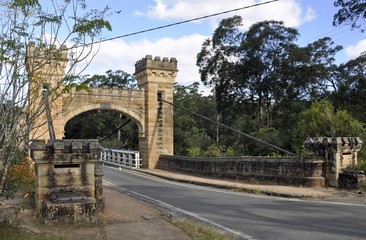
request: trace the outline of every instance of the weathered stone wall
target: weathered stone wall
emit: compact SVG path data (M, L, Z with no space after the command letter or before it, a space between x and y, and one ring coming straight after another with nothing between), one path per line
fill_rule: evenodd
M173 86L175 82L175 78L178 71L177 66L177 60L174 58L169 59L165 57L162 60L159 56L153 59L151 55L147 55L146 57L135 63L135 74L139 88L144 89L145 95L145 138L140 138L139 149L143 162L143 168L155 168L160 155L162 154L169 155L173 155L173 106L158 100L161 99L173 103Z
M178 70L176 58L153 58L150 54L135 63L135 74L139 90L132 90L115 87L94 87L87 91L78 91L74 88L64 94L63 79L68 60L66 45L59 48L52 46L44 46L37 47L33 44L29 44L27 51L27 68L31 81L30 87L29 116L33 121L30 127L29 139L49 139L48 119L45 110L43 92L47 92L50 105L50 111L56 139L62 139L64 135L64 128L68 121L79 114L92 110L101 109L118 111L132 119L137 125L139 129L139 148L144 168L155 168L158 159L160 154L173 155L173 106L159 101L160 99L173 103L173 87Z
M366 189L366 172L362 170L344 170L343 172L339 174L339 187L344 188L353 188Z
M330 186L337 187L358 182L362 183L366 181L364 175L360 174L352 176L343 173L347 172L347 169L357 164L357 153L361 148L363 143L360 138L354 137L336 137L330 138L324 137L322 138L309 138L304 141L304 148L309 155L303 161L299 158L246 157L228 158L198 158L178 156L161 156L158 164L158 168L170 171L174 171L218 178L224 178L247 181L275 184L280 184L308 186ZM338 178L342 174L342 178Z
M59 117L62 121L64 127L68 121L74 117L84 112L97 109L106 110L114 110L122 113L132 119L138 125L140 137L144 137L145 131L145 93L141 90L134 90L115 87L109 88L107 86L90 88L88 92L84 90L78 91L74 88L68 93L64 93L62 96L62 104L63 108ZM61 139L64 135L64 129L56 136Z
M31 145L31 156L35 163L35 167L36 189L35 194L36 208L40 212L44 219L45 223L52 222L96 221L96 211L103 198L99 184L101 180L102 173L95 174L95 162L99 159L101 147L98 140L49 140L46 144L46 140L34 140Z
M260 157L248 157L226 158L200 158L177 156L161 156L159 160L158 167L160 169L171 171L181 172L198 175L219 178L233 179L243 181L273 184L281 184L303 186L325 186L325 179L323 175L323 161L310 159L302 161L297 158L282 158Z
M62 118L59 117L62 110L62 100L59 96L61 93L63 84L62 79L64 76L68 60L68 48L64 45L58 48L54 46L47 47L45 44L37 48L34 43L30 43L27 48L26 61L26 65L30 80L29 95L29 115L32 122L30 128L29 139L49 139L49 134L47 122L47 116L45 110L45 105L42 96L44 91L47 89L48 95L48 101L50 104L51 113L53 120L53 126L58 139L63 137L59 136L63 131L64 126L62 122Z
M324 175L326 178L326 186L339 187L339 175L345 170L353 166L357 165L357 157L358 153L362 147L363 143L359 137L321 137L317 138L307 138L304 142L304 149L308 151L313 159L322 160L324 163Z

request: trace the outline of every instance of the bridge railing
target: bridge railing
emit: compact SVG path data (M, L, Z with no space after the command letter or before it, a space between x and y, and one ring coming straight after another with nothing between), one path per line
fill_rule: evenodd
M136 169L141 167L142 163L142 159L140 159L140 155L138 151L114 149L103 148L101 152L100 161L99 159L100 162L119 167Z

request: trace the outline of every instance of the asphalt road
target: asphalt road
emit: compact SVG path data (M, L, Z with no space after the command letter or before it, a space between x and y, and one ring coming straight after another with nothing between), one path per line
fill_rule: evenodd
M349 239L366 239L366 205L332 203L328 202L294 200L288 199L248 194L173 182L127 170L122 171L104 166L104 180L115 185L116 189L151 199L175 208L183 212L232 231L241 233L244 238L251 239L274 240L279 239L283 240L322 239L340 240Z

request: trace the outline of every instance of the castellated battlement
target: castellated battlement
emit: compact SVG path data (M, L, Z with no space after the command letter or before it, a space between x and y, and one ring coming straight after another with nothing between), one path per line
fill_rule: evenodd
M48 142L42 139L38 140L33 140L31 146L33 156L32 157L36 162L45 160L54 159L60 159L60 156L63 156L66 160L68 159L67 154L73 154L75 153L85 155L90 155L89 159L93 158L98 159L101 147L97 139L90 139L86 140L80 139L74 139L48 140ZM63 153L64 155L57 156L58 153ZM78 162L79 160L74 159Z
M304 148L309 151L313 152L316 156L323 156L325 155L327 151L338 152L336 151L343 152L356 152L360 150L363 144L362 140L358 137L320 137L316 138L307 138L304 142Z
M104 86L93 86L86 90L79 90L78 91L76 87L73 87L68 91L62 94L66 97L71 95L72 96L76 94L88 95L90 96L95 95L99 97L111 96L112 95L116 97L114 98L127 97L131 97L140 98L144 96L144 91L141 89L133 89L124 87L112 86L114 87Z
M36 78L41 82L50 84L52 86L56 86L60 78L65 74L64 72L67 66L68 60L68 48L64 45L57 47L53 45L49 46L43 44L37 47L34 43L30 43L27 47L26 58L26 65L28 73L33 76L37 75ZM32 81L35 83L38 81Z
M27 58L31 57L39 60L41 59L45 60L62 61L68 61L68 49L66 45L61 45L58 49L55 45L47 46L45 44L41 44L40 47L36 46L34 42L30 42L27 48L27 55L26 53Z
M136 62L135 67L135 73L138 73L143 71L147 69L159 70L168 71L174 72L174 73L178 71L177 66L177 62L178 62L176 58L171 58L170 60L166 57L165 56L162 60L159 56L157 56L153 59L154 58L150 55L146 55L146 57Z

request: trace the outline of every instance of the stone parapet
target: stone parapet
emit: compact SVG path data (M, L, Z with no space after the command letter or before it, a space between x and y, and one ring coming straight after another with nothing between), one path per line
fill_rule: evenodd
M81 140L73 139L71 140L50 140L47 142L44 140L39 140L33 141L30 147L31 151L31 156L35 163L36 188L35 195L37 210L41 212L45 222L70 221L66 219L93 220L96 218L91 216L95 211L89 211L97 207L102 198L102 191L100 183L102 182L102 176L100 172L95 170L95 162L99 159L100 155L101 147L98 140ZM66 211L65 208L70 216L62 215L59 211ZM74 214L82 214L79 216L71 216ZM56 216L53 211L57 212ZM96 199L96 191L98 195ZM96 184L98 189L96 190ZM83 210L90 209L87 211Z
M66 45L62 45L58 48L54 45L49 46L49 47L44 44L43 43L40 47L36 46L34 42L30 42L28 45L27 52L27 56L34 58L45 59L50 60L48 59L58 60L62 59L63 60L68 61L68 49ZM58 56L54 54L58 52L59 52L59 56Z
M358 137L320 137L318 138L307 138L304 142L304 149L310 153L310 157L318 159L324 161L324 174L326 178L328 186L339 187L339 175L343 170L351 167L357 165L357 155L361 148L363 144L362 140Z
M41 163L45 161L54 163L61 162L82 162L86 160L93 161L97 161L101 150L101 147L97 139L89 140L81 140L74 139L70 140L48 140L48 143L44 140L36 140L32 141L30 148L31 148L31 156L33 160L37 163Z
M310 159L303 161L296 158L282 158L260 157L243 157L221 158L208 158L176 156L160 156L158 166L159 169L187 173L197 175L210 177L231 179L248 182L271 184L278 184L315 187L316 186L325 186L325 181L321 171L324 162Z
M27 47L26 60L27 71L34 77L36 76L43 84L48 83L54 86L56 85L52 81L54 80L54 76L61 77L64 75L64 71L66 67L68 60L68 48L64 45L57 48L55 45L47 46L44 44L38 47L34 43L30 43Z
M65 95L63 96L78 94L83 94L94 95L98 96L113 95L117 98L121 97L121 95L127 97L131 97L144 98L143 92L145 92L143 90L139 89L133 89L122 87L115 86L111 87L107 86L96 86L94 85L88 89L88 91L83 90L79 90L75 87L73 87L67 92L62 94Z
M314 154L314 156L326 157L327 153L332 152L343 152L341 153L357 152L361 149L363 144L362 140L358 137L316 137L312 138L307 138L304 142L304 148Z
M354 188L366 190L366 171L360 170L343 170L341 174L340 172L339 179L339 187L344 188Z
M153 59L151 55L146 55L146 57L140 60L135 63L135 73L137 73L145 70L148 69L162 70L176 72L178 71L177 66L177 62L178 62L176 58L171 58L170 60L166 57L164 57L161 61L161 58L157 56Z

